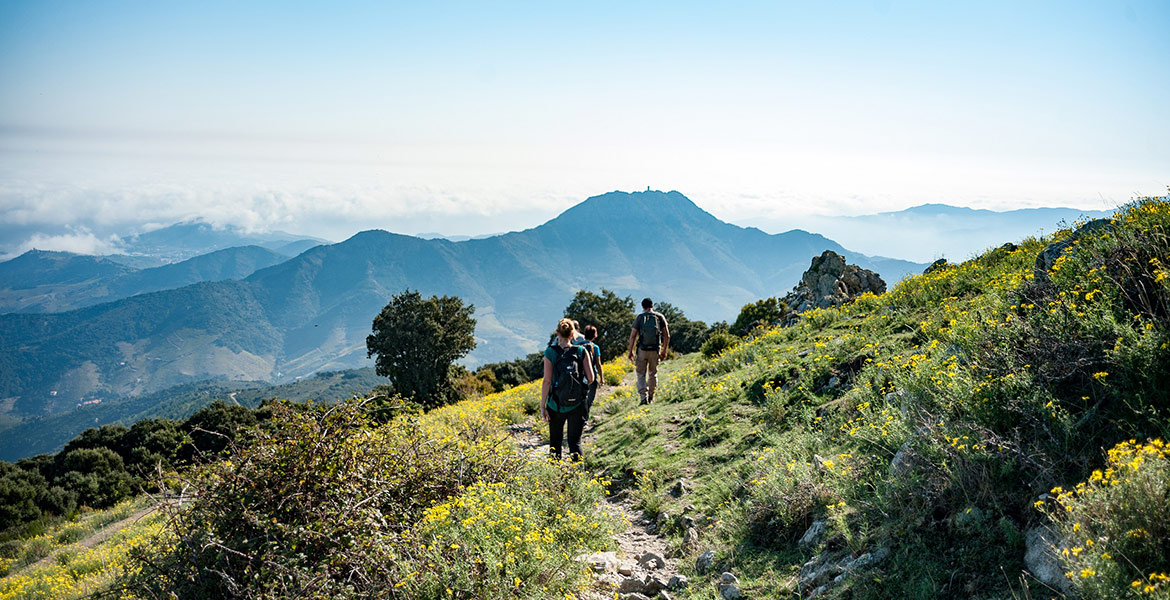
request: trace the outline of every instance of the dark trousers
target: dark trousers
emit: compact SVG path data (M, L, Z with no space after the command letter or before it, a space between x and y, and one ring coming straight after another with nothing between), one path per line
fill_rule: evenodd
M563 414L554 410L549 412L549 421L550 455L560 460L562 453L562 443L566 422L568 426L568 442L570 457L574 460L579 460L581 456L580 442L585 423L585 411L583 405Z

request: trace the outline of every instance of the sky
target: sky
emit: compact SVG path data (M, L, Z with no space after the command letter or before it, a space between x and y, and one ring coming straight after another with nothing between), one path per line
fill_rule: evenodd
M1042 206L1109 209L1140 195L1164 195L1170 182L1170 3L1159 1L901 2L471 2L202 2L7 0L0 4L0 254L35 247L90 252L116 251L119 236L189 219L339 239L375 227L402 233L485 234L536 226L585 198L614 190L678 190L723 220L780 232L821 216L870 214L934 202L998 210Z

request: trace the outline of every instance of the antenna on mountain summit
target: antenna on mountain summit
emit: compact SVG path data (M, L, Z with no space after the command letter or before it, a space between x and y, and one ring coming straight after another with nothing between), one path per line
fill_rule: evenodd
M650 192L652 187L648 186L647 185L646 192Z

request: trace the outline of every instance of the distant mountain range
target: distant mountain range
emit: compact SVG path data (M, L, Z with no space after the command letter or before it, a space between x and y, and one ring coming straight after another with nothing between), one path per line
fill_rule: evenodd
M1003 212L935 204L925 204L900 211L850 217L805 217L797 220L800 226L823 234L859 252L882 254L915 261L928 262L944 257L954 261L963 260L1004 242L1056 231L1063 223L1070 225L1078 220L1099 218L1111 215L1113 211L1095 211L1070 208L1039 208L1012 210ZM760 220L760 226L780 230L791 228L794 222L786 219L767 220Z
M314 246L328 244L327 240L280 231L262 232L251 232L235 226L214 226L203 221L181 223L139 234L129 236L121 240L123 253L106 256L111 260L142 268L176 262L223 249L245 246L257 246L287 257L295 256Z
M192 285L143 293L66 312L0 314L0 417L18 419L73 410L82 403L142 395L179 384L210 379L285 381L319 371L368 366L364 341L373 318L392 295L408 288L431 294L455 294L476 305L478 347L469 358L471 363L513 358L538 349L577 289L606 289L669 301L696 320L732 319L745 302L789 291L814 256L828 249L844 254L849 261L879 272L890 282L922 269L921 263L859 255L820 235L797 230L774 235L721 222L678 192L613 193L588 199L539 227L488 238L455 242L366 230L341 243L314 247L289 260L261 268L241 280L210 280L239 274L273 257L252 248L172 265L176 271L127 271L100 259L74 263L70 258L36 253L0 270L10 295L20 286L77 285L76 294L60 294L61 306L82 305L94 299L93 287L113 296L188 277L205 279ZM57 280L38 270L57 263ZM148 242L165 251L163 241Z
M256 271L289 260L289 256L257 246L243 246L218 250L179 262L151 268L137 269L122 264L107 257L79 255L67 253L32 250L14 259L0 263L0 312L61 312L144 293L177 288L200 282L244 278Z

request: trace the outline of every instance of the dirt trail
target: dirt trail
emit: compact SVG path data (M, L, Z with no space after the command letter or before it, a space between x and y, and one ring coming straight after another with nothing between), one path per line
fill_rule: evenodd
M582 594L584 600L612 600L619 589L623 580L631 577L643 580L647 577L659 578L665 584L677 571L677 564L669 556L665 539L649 532L648 527L653 531L653 523L644 516L625 492L608 497L604 501L604 509L624 525L614 536L618 549L612 553L613 561L607 564L609 556L596 556L595 565L596 578L593 587ZM547 427L537 416L525 423L510 428L521 451L542 457L547 456L548 448L544 432ZM595 439L593 420L586 427L582 440L582 451L587 454L593 450ZM638 561L648 553L655 555L664 561L660 566L652 561L643 564ZM598 393L598 399L612 394L619 386L603 386ZM629 372L623 380L622 386L633 385L635 375Z
M81 540L64 547L79 546L86 549L93 548L119 531L126 528L132 524L158 510L158 505L152 505L118 521L110 523ZM52 563L62 548L58 548L46 556L21 570L31 570L46 566Z

